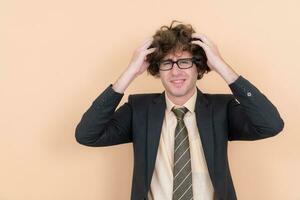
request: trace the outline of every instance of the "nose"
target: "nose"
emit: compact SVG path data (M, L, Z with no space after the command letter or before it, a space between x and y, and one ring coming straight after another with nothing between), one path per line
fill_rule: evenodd
M181 73L181 70L176 62L175 64L174 62L173 67L171 70L172 75L176 75Z

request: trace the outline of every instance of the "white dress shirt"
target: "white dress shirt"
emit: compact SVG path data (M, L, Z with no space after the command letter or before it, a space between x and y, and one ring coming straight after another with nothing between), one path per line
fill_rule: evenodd
M148 195L149 200L171 200L173 191L173 175L174 143L175 128L177 124L177 120L174 113L171 110L173 106L178 107L183 107L173 104L165 92L166 106L165 115L162 128L154 171ZM188 131L190 147L192 174L193 200L214 200L214 191L208 171L207 166L196 121L195 111L194 113L197 94L197 90L195 86L195 91L193 95L184 105L188 110L184 117L184 121Z

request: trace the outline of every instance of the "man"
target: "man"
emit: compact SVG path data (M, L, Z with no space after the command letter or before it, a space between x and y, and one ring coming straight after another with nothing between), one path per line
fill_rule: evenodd
M163 26L152 38L147 40L136 50L128 67L117 80L114 84L110 84L94 101L90 107L84 114L76 129L76 139L81 144L94 147L114 145L132 142L134 150L134 167L131 196L132 200L150 199L159 200L201 200L215 199L222 200L232 200L237 199L229 168L227 153L227 147L228 141L237 140L257 140L273 136L282 131L284 124L276 108L258 89L242 76L237 74L222 58L215 44L203 34L196 33L190 25L180 24L173 28L173 21L170 27ZM160 78L165 89L164 93L129 95L128 102L116 109L126 89L135 78L146 70L154 76ZM230 88L233 94L210 94L202 93L196 85L196 81L210 71L215 71L223 78Z

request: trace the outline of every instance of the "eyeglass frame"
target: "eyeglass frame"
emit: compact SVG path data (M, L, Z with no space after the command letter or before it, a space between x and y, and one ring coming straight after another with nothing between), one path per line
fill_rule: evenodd
M194 66L192 65L195 64L195 60L197 60L193 57L190 58L185 58L179 59L175 61L174 61L171 59L164 60L158 63L158 66L159 70L164 71L169 71L173 69L175 62L176 64L177 65L179 69L188 69ZM183 61L181 60L187 60L192 61L192 63L190 67L186 68L181 68L178 63L179 61ZM168 61L172 63L172 65L170 69L164 70L160 69L160 65L164 62L165 62Z

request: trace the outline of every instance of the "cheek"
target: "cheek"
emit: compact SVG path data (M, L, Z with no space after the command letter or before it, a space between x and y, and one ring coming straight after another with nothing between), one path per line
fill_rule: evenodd
M159 78L160 78L162 83L167 83L167 74L161 73L159 73Z
M160 78L166 81L168 78L168 73L160 72L159 74Z
M196 68L192 70L191 70L189 74L189 75L192 81L193 80L197 80L198 73Z

